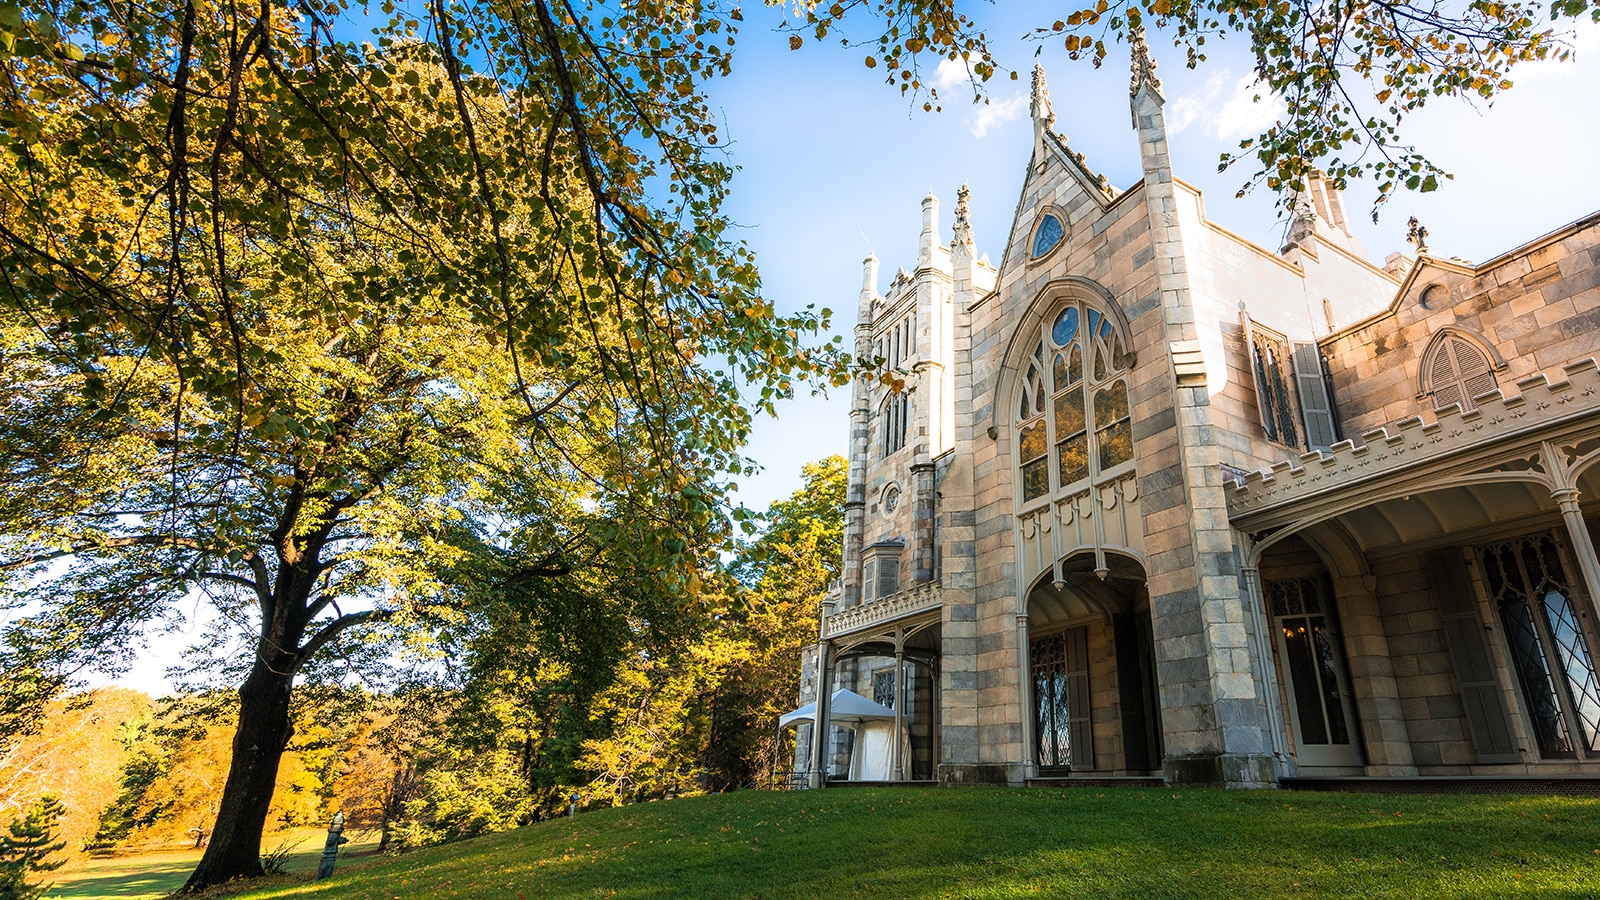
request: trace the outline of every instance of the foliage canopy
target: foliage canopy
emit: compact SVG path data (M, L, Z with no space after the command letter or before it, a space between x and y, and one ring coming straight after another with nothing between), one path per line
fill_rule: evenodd
M1351 178L1370 177L1377 183L1379 206L1400 189L1432 191L1447 174L1404 136L1402 121L1439 97L1488 102L1512 86L1513 68L1528 61L1571 57L1569 23L1585 16L1600 23L1600 6L1587 0L1472 0L1451 4L1389 0L1324 0L1298 3L1213 0L1079 0L1050 15L1040 14L1034 38L1060 41L1071 58L1103 64L1113 45L1149 28L1171 40L1191 69L1204 62L1217 41L1232 37L1247 42L1261 95L1274 94L1283 100L1286 116L1220 159L1221 170L1248 159L1255 168L1242 191L1261 184L1280 194L1294 191L1313 167L1323 169L1342 189ZM963 60L981 100L982 84L1002 73L1018 78L995 53L980 18L959 13L953 0L840 0L830 3L793 3L798 15L789 25L791 47L799 49L808 37L823 41L862 19L867 21L867 68L884 70L886 81L909 95L928 94L923 107L931 110L942 101L922 67L943 60Z

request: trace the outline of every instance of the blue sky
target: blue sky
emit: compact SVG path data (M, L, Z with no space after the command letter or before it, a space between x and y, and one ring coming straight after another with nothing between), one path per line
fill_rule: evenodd
M949 90L942 113L925 113L861 62L868 50L810 41L797 53L772 29L777 12L747 13L732 77L712 88L713 103L722 109L731 160L739 166L730 211L757 255L767 293L784 310L815 303L835 310L834 330L849 335L861 281L861 262L870 245L882 261L880 291L898 266L913 267L920 224L919 201L931 188L941 199L941 235L947 242L956 190L965 181L971 188L972 224L979 252L999 260L1031 148L1027 82L1035 60L1045 65L1059 132L1119 189L1140 178L1136 141L1129 117L1127 48L1114 45L1102 70L1068 59L1059 42L1025 40L1032 26L1056 15L1036 2L988 7L986 26L1001 63L1022 72L1019 81L991 80L988 106L972 106L970 89ZM1429 230L1434 254L1484 260L1600 208L1600 179L1591 174L1599 145L1600 27L1580 32L1576 62L1528 65L1492 108L1443 98L1405 123L1405 136L1457 178L1430 195L1402 194L1386 205L1375 225L1366 214L1376 191L1358 184L1345 195L1355 231L1377 263L1393 250L1411 251L1404 241L1407 219L1415 214ZM1272 107L1249 103L1251 78L1243 41L1223 42L1197 71L1184 68L1182 51L1154 34L1149 41L1163 83L1174 171L1203 190L1210 219L1268 248L1278 247L1282 233L1268 192L1233 198L1251 170L1217 171L1217 158L1272 120ZM741 481L739 500L757 510L798 488L802 463L845 450L849 393L846 388L823 398L800 398L781 407L779 419L760 419L747 453L766 468L761 477Z
M1128 109L1127 47L1114 45L1103 69L1068 60L1059 43L1024 40L1034 23L1055 18L1041 3L980 7L1000 62L1022 73L1015 83L1000 76L988 85L989 104L974 106L970 89L957 84L944 91L944 112L925 113L861 62L868 50L810 41L797 53L772 29L780 12L754 5L740 35L733 76L710 87L730 158L739 168L728 210L757 254L767 295L786 311L814 303L835 310L834 331L849 335L861 281L861 261L871 247L882 261L880 290L898 267L914 265L922 197L931 189L941 198L941 235L947 242L956 190L964 181L971 186L972 224L979 252L1000 259L1030 150L1029 75L1036 59L1046 66L1058 131L1119 189L1139 180L1139 161ZM1434 254L1484 260L1600 208L1600 179L1591 174L1600 141L1600 66L1583 51L1600 54L1600 28L1589 27L1579 34L1577 62L1529 66L1491 110L1443 100L1408 122L1406 135L1457 178L1432 195L1400 195L1373 222L1361 212L1370 208L1373 191L1358 184L1345 197L1354 230L1378 263L1391 250L1405 250L1406 219L1415 214L1428 228ZM1212 59L1193 72L1182 67L1182 52L1154 35L1150 43L1164 87L1171 153L1177 176L1203 189L1210 219L1271 249L1283 235L1266 191L1233 199L1249 170L1216 171L1217 158L1272 120L1271 111L1249 104L1249 68L1241 41L1214 48ZM848 389L784 403L778 419L759 418L747 453L766 469L759 477L741 480L737 501L759 510L799 488L801 464L846 450ZM161 635L119 684L159 693L168 686L162 672L191 634Z

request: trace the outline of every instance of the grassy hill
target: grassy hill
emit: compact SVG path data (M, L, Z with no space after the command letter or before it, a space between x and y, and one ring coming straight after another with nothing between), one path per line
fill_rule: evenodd
M1158 789L1094 790L891 789L780 793L753 792L676 800L601 811L471 841L343 868L333 880L279 885L236 895L253 898L339 898L343 900L435 898L693 897L704 898L1322 897L1578 898L1600 896L1600 799L1497 796L1394 796Z

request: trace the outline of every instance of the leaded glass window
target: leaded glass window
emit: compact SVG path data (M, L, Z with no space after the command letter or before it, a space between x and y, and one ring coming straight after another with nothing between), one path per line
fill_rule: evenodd
M1516 675L1542 756L1572 756L1580 746L1589 754L1600 752L1600 685L1589 641L1580 622L1556 541L1550 534L1540 534L1478 548L1485 585L1502 621Z
M1260 420L1268 439L1292 448L1302 447L1299 430L1291 404L1289 382L1285 372L1290 359L1287 341L1281 337L1267 333L1257 325L1250 328L1250 351Z
M872 698L875 703L891 709L895 708L895 671L891 668L878 670L872 673Z
M1031 254L1035 258L1045 256L1059 244L1065 235L1064 225L1058 216L1053 213L1046 213L1041 219L1036 229Z
M1087 644L1087 628L1079 627L1030 640L1030 664L1035 712L1036 762L1042 769L1091 768L1093 764Z
M1018 461L1024 503L1095 478L1132 461L1133 455L1130 407L1125 374L1131 362L1122 333L1109 316L1080 301L1071 301L1048 320L1026 364L1016 398Z

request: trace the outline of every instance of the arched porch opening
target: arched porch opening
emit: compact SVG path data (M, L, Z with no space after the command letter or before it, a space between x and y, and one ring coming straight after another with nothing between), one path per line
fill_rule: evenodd
M856 692L893 711L895 717L876 728L856 728L848 734L836 734L834 756L829 767L829 780L904 782L935 780L938 756L941 625L936 612L839 639L836 656L840 683L853 684Z
M1359 774L1366 761L1359 711L1343 621L1344 611L1332 568L1317 549L1300 535L1292 535L1271 546L1261 557L1261 601L1275 681L1280 688L1276 701L1288 751L1301 771L1314 770L1327 774Z
M1152 623L1145 571L1138 561L1121 553L1084 551L1062 559L1058 576L1053 568L1040 575L1027 591L1023 664L1024 719L1032 774L1044 778L1089 774L1100 776L1142 776L1160 772L1162 764L1161 728L1154 658Z
M1248 538L1244 564L1258 579L1255 600L1265 618L1279 690L1271 696L1282 714L1281 731L1302 777L1354 774L1400 776L1593 776L1600 761L1600 630L1595 603L1600 573L1593 546L1600 485L1593 447L1548 443L1456 474L1387 479L1361 491L1282 500L1275 508L1233 515L1235 524ZM1350 750L1342 760L1334 752L1334 711L1345 716ZM1288 628L1304 627L1298 652L1287 645Z

